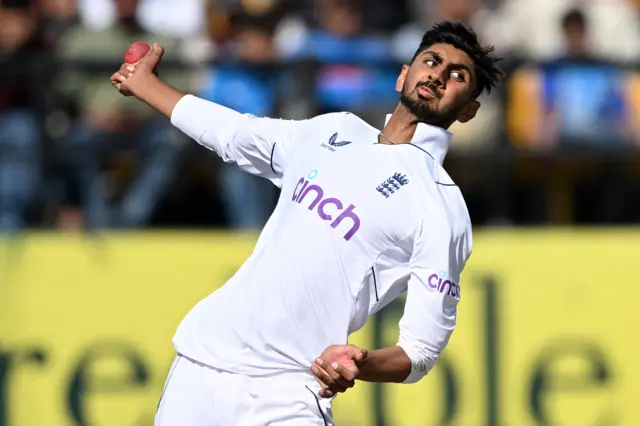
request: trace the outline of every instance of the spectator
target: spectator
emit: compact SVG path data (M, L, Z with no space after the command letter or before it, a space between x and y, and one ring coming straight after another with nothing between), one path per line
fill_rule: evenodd
M590 22L589 31L592 50L596 56L615 61L635 61L640 53L640 27L638 23L637 5L631 0L593 0L577 2L573 0L504 0L495 13L485 14L482 26L475 29L481 30L487 42L495 45L499 50L508 51L513 55L540 60L551 60L559 55L563 39L563 31L557 22L578 2Z
M281 81L280 73L272 65L278 59L274 42L275 20L268 16L253 17L248 14L238 18L232 58L240 62L217 66L210 70L201 91L202 97L241 112L259 116L271 116L275 113L277 98L277 90ZM228 223L233 229L257 229L262 227L272 212L275 199L273 186L267 181L243 172L234 164L222 164L218 175L223 203Z
M67 30L73 27L77 22L77 0L39 0L39 4L41 13L40 21L38 27L43 46L47 50L54 50L58 42Z
M25 216L28 205L36 193L39 173L39 157L41 146L41 134L36 108L37 97L35 79L31 72L32 54L38 50L35 38L35 23L26 5L20 7L0 9L0 231L17 231L25 225Z
M438 22L444 20L448 20L459 21L473 26L474 30L479 29L474 25L475 17L482 6L481 0L412 0L410 3L412 7L412 16L415 20L407 22L394 33L392 37L392 53L395 59L402 62L409 61L413 56L415 52L415 46L420 44L425 29Z
M68 172L67 187L77 188L87 226L91 228L128 228L144 226L148 223L160 198L172 178L179 148L172 128L168 122L160 119L149 109L121 96L110 87L106 72L79 71L77 63L68 65L60 74L58 89L77 103L80 113L75 119L66 146L65 161ZM121 61L123 52L132 42L140 40L150 42L157 41L165 46L168 60L173 60L178 53L179 39L149 34L141 29L136 20L137 0L115 0L118 21L105 28L97 29L78 24L65 35L59 45L58 56L65 61ZM112 203L114 188L108 177L102 170L108 155L115 154L118 142L123 142L127 146L133 145L139 161L130 188L123 193L121 203ZM187 85L185 73L167 71L167 77L178 87ZM73 209L65 209L62 213L73 213Z
M386 39L368 33L363 26L363 4L358 0L319 0L319 27L308 32L297 51L292 53L292 58L310 58L328 64L321 67L316 82L316 95L321 112L340 110L351 110L366 118L373 117L379 121L389 107L397 101L397 95L394 90L398 69L391 64L389 44Z
M565 51L561 57L542 68L543 112L543 140L552 145L559 143L566 146L596 146L600 148L618 148L630 134L631 124L628 120L628 107L623 90L625 72L617 66L603 62L592 56L588 41L589 25L587 18L581 10L575 9L567 12L562 20L561 26L563 31Z

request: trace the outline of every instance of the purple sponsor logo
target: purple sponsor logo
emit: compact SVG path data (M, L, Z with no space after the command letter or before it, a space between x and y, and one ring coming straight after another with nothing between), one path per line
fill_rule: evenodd
M445 278L445 274L441 272L440 274L432 274L428 279L428 286L432 289L439 292L453 297L459 299L460 297L460 287L454 282Z
M331 197L325 197L325 191L318 185L310 184L310 180L314 179L318 173L315 169L308 175L307 179L301 177L293 191L292 201L296 203L307 207L311 211L315 210L319 217L325 221L331 221L331 227L336 228L341 225L343 230L348 230L343 238L348 241L356 234L360 227L360 219L355 212L355 207L352 203L345 208L345 204L341 200Z

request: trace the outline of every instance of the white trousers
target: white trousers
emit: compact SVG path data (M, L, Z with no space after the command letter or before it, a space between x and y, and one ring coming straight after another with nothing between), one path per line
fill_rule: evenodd
M266 377L251 377L223 372L178 355L171 368L160 400L154 426L263 426L272 425L309 426L332 426L331 400L318 397L319 385L312 376L300 373L283 374Z

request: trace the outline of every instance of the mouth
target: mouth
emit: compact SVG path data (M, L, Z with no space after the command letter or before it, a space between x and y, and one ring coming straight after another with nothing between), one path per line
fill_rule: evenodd
M434 90L427 86L419 86L417 90L419 96L424 99L433 99L438 98L438 95Z

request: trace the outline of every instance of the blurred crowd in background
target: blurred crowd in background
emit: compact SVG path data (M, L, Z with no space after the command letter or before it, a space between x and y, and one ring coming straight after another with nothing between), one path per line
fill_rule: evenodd
M465 194L475 225L615 224L640 222L640 75L637 68L640 51L640 2L631 0L0 0L0 230L12 232L27 228L81 230L134 229L152 227L227 227L237 229L259 229L270 215L278 193L268 182L242 173L189 141L143 104L122 96L110 86L109 77L119 66L125 49L134 41L160 42L166 50L160 76L181 89L248 114L299 119L330 111L350 110L379 128L399 100L393 88L401 65L411 59L425 29L439 20L458 20L471 24L484 44L495 44L508 77L501 89L481 98L482 110L472 123L452 126L453 142L446 166Z

